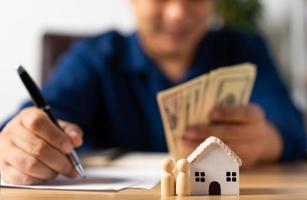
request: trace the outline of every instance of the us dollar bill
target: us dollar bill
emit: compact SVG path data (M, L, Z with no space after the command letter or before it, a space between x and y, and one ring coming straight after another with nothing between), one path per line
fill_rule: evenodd
M208 123L209 121L208 117L209 113L214 107L219 106L233 106L248 103L254 83L256 74L256 69L255 65L248 63L243 64L232 67L226 67L222 68L210 73L209 78L209 85L206 94L205 102L202 108L201 118L202 123Z
M169 151L173 157L178 157L175 155L179 152L178 145L176 145L180 139L181 131L182 133L184 128L183 126L184 122L183 124L184 116L183 118L184 106L184 102L183 93L181 90L175 91L177 90L170 90L172 91L167 91L158 95L158 103L163 123L165 135Z
M217 106L230 106L248 103L254 83L256 75L256 66L250 63L245 63L238 65L218 68L207 74L202 75L192 80L169 89L159 92L157 96L159 107L165 134L169 151L174 158L178 159L186 157L192 150L190 149L186 149L182 143L182 138L187 128L192 126L205 124L209 122L208 116L210 111Z

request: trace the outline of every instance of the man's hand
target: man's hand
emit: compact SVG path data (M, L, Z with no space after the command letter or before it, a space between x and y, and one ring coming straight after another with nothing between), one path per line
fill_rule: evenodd
M56 126L51 121L45 113L39 109L35 108L28 108L23 110L14 118L9 122L0 134L0 168L3 180L12 184L37 184L55 178L58 173L72 178L78 175L66 155L67 153L71 152L74 147L79 147L82 143L82 131L77 125L62 121L58 121L63 130L64 130L65 134Z
M210 121L208 125L193 127L188 128L183 137L183 142L187 148L191 149L196 147L209 136L215 136L221 139L226 144L242 159L243 167L250 167L260 161L276 161L280 156L282 151L283 145L278 131L271 123L267 121L263 112L259 107L253 104L244 106L224 107L215 108L209 115Z

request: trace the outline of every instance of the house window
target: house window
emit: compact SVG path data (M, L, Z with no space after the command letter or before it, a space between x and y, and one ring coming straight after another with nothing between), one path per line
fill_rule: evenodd
M226 172L226 181L229 182L236 182L237 180L237 173L235 172L228 172L230 171Z
M195 172L195 182L205 182L205 172Z

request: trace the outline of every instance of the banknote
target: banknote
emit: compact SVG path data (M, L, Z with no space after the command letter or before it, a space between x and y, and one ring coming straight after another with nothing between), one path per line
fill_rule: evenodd
M206 97L204 101L201 113L202 120L200 121L203 123L208 123L208 114L214 107L219 106L231 106L248 103L250 97L256 74L256 69L254 65L247 63L236 66L221 68L217 70L210 73L209 78L208 88L206 92Z
M158 94L158 103L161 116L163 123L165 135L170 153L175 158L179 158L186 154L186 150L183 148L181 143L183 134L186 128L187 127L194 123L195 118L196 104L197 106L201 103L200 100L200 96L203 83L202 77L198 77L190 81L160 92Z
M217 106L230 106L244 104L248 103L252 90L256 75L256 66L250 63L245 63L237 65L222 67L212 71L208 74L204 74L189 81L158 93L157 97L162 121L169 151L174 158L178 159L186 157L191 151L185 148L182 144L182 138L187 128L192 126L210 123L208 116L212 109Z
M159 108L164 127L165 134L169 150L174 157L176 157L176 153L178 153L179 152L178 147L176 144L180 138L180 132L182 132L184 127L182 126L184 125L183 120L184 120L183 113L184 106L183 101L184 101L183 94L181 91L170 90L172 91L167 91L164 93L159 94L158 99Z

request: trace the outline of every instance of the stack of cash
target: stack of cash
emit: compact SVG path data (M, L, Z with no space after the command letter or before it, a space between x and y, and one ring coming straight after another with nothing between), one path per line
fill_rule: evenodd
M176 159L184 158L189 154L191 150L187 150L181 143L183 134L188 127L210 123L208 116L212 109L217 106L234 106L248 103L254 83L256 75L256 66L250 63L246 63L233 66L222 67L200 76L194 79L166 90L159 92L157 96L161 117L163 122L164 130L168 146L171 156Z

